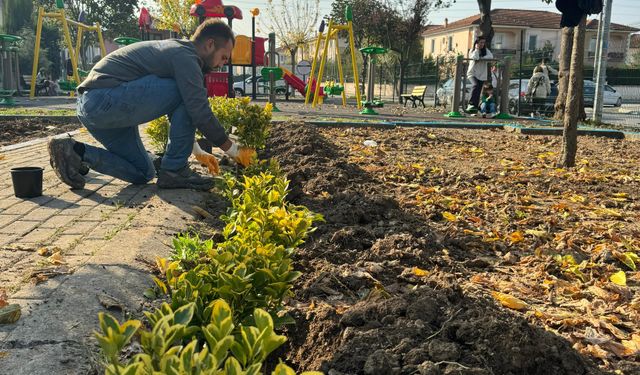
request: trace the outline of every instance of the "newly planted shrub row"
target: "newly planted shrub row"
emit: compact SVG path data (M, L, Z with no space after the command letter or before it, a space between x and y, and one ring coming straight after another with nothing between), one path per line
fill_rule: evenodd
M269 127L272 115L272 106L269 102L263 107L256 105L250 103L250 98L237 98L216 97L208 99L212 110L228 134L232 134L236 136L241 145L255 149L261 149L265 147L266 140L269 134ZM157 152L164 153L168 145L169 127L169 118L165 115L150 122L145 130Z
M286 322L287 317L281 315L283 299L290 294L292 283L301 274L293 270L291 257L294 251L314 229L313 223L322 218L303 207L287 203L288 181L278 173L276 164L254 167L240 180L228 174L224 176L224 194L232 204L222 219L226 224L223 231L224 241L217 244L210 240L203 241L196 236L180 236L174 240L174 253L172 262L162 259L157 262L166 275L166 282L156 278L155 281L160 290L170 296L170 301L153 313L146 313L151 331L142 330L140 321L128 321L121 325L108 315L100 315L102 333L96 334L109 364L107 374L149 374L153 371L170 374L256 374L262 372L262 364L267 355L285 342L286 338L273 333L274 328ZM143 353L136 355L125 364L119 363L119 353L138 330ZM292 370L282 364L275 369L277 374L293 374Z

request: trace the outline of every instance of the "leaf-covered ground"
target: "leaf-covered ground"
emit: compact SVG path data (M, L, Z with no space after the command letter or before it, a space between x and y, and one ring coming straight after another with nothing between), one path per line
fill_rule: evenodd
M445 256L467 260L469 253L478 255L470 265L464 287L492 293L505 307L518 310L530 320L570 340L579 351L597 358L604 367L611 369L617 360L638 358L640 351L640 297L637 293L640 279L636 268L640 266L640 207L638 203L640 188L639 152L638 143L582 137L579 143L578 166L571 170L556 168L560 146L560 138L518 136L501 132L399 129L390 132L351 129L322 131L340 146L349 148L350 159L366 171L374 174L400 197L402 205L430 218L443 237ZM379 146L374 148L362 145L367 138L376 141Z
M298 323L293 329L289 359L305 368L335 369L340 373L374 373L393 369L403 373L593 373L572 354L578 352L604 370L631 374L640 372L640 300L638 296L639 210L640 172L637 168L640 153L636 142L580 137L577 168L566 171L555 166L561 146L559 137L536 137L493 131L410 128L387 130L370 129L316 128L299 124L285 124L274 129L268 156L277 157L293 182L292 200L324 214L327 222L320 225L314 238L305 245L297 262L304 273L291 304ZM375 141L375 146L365 146L366 140ZM527 351L526 357L516 354L518 350Z

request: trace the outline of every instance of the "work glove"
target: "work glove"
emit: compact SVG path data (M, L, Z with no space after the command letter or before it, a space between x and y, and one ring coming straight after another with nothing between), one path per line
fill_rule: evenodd
M238 146L234 141L231 146L225 153L227 155L233 159L239 164L245 167L249 166L252 160L257 156L255 150L251 148Z
M192 153L200 163L208 168L209 172L213 175L218 175L220 172L219 164L215 156L206 152L202 150L197 142L194 142Z

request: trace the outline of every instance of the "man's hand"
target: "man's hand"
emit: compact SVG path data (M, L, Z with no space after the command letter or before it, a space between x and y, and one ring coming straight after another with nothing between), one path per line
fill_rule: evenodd
M192 153L200 163L207 167L209 171L212 175L219 175L220 171L219 165L216 157L206 152L201 149L197 142L194 142Z
M230 157L233 158L236 162L245 167L249 166L251 162L256 156L256 152L253 148L243 147L238 146L238 144L234 142L229 149L224 152Z

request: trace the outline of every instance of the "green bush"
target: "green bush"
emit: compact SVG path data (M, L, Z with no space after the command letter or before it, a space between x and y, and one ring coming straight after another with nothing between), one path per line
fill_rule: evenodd
M270 123L272 115L272 107L269 102L263 107L256 105L250 104L250 98L236 98L214 97L209 99L212 111L228 133L236 135L241 145L257 149L261 149L265 147L267 137L268 139Z
M151 143L155 148L158 153L165 153L168 145L169 133L169 118L165 115L150 122L145 129L145 133L149 136Z
M193 302L175 310L166 304L152 313L145 313L151 325L151 331L140 330L141 322L136 320L128 321L121 325L117 320L108 314L100 313L99 318L101 332L94 333L107 359L106 375L127 374L133 375L157 373L162 374L212 374L261 374L262 364L269 354L286 342L286 337L275 333L273 322L269 314L257 308L253 313L254 320L252 324L236 327L233 322L231 309L225 301L220 299L212 302L209 308L211 314L206 324L199 327L190 325L194 312ZM126 363L120 363L119 354L137 332L139 336L142 353L137 354Z

